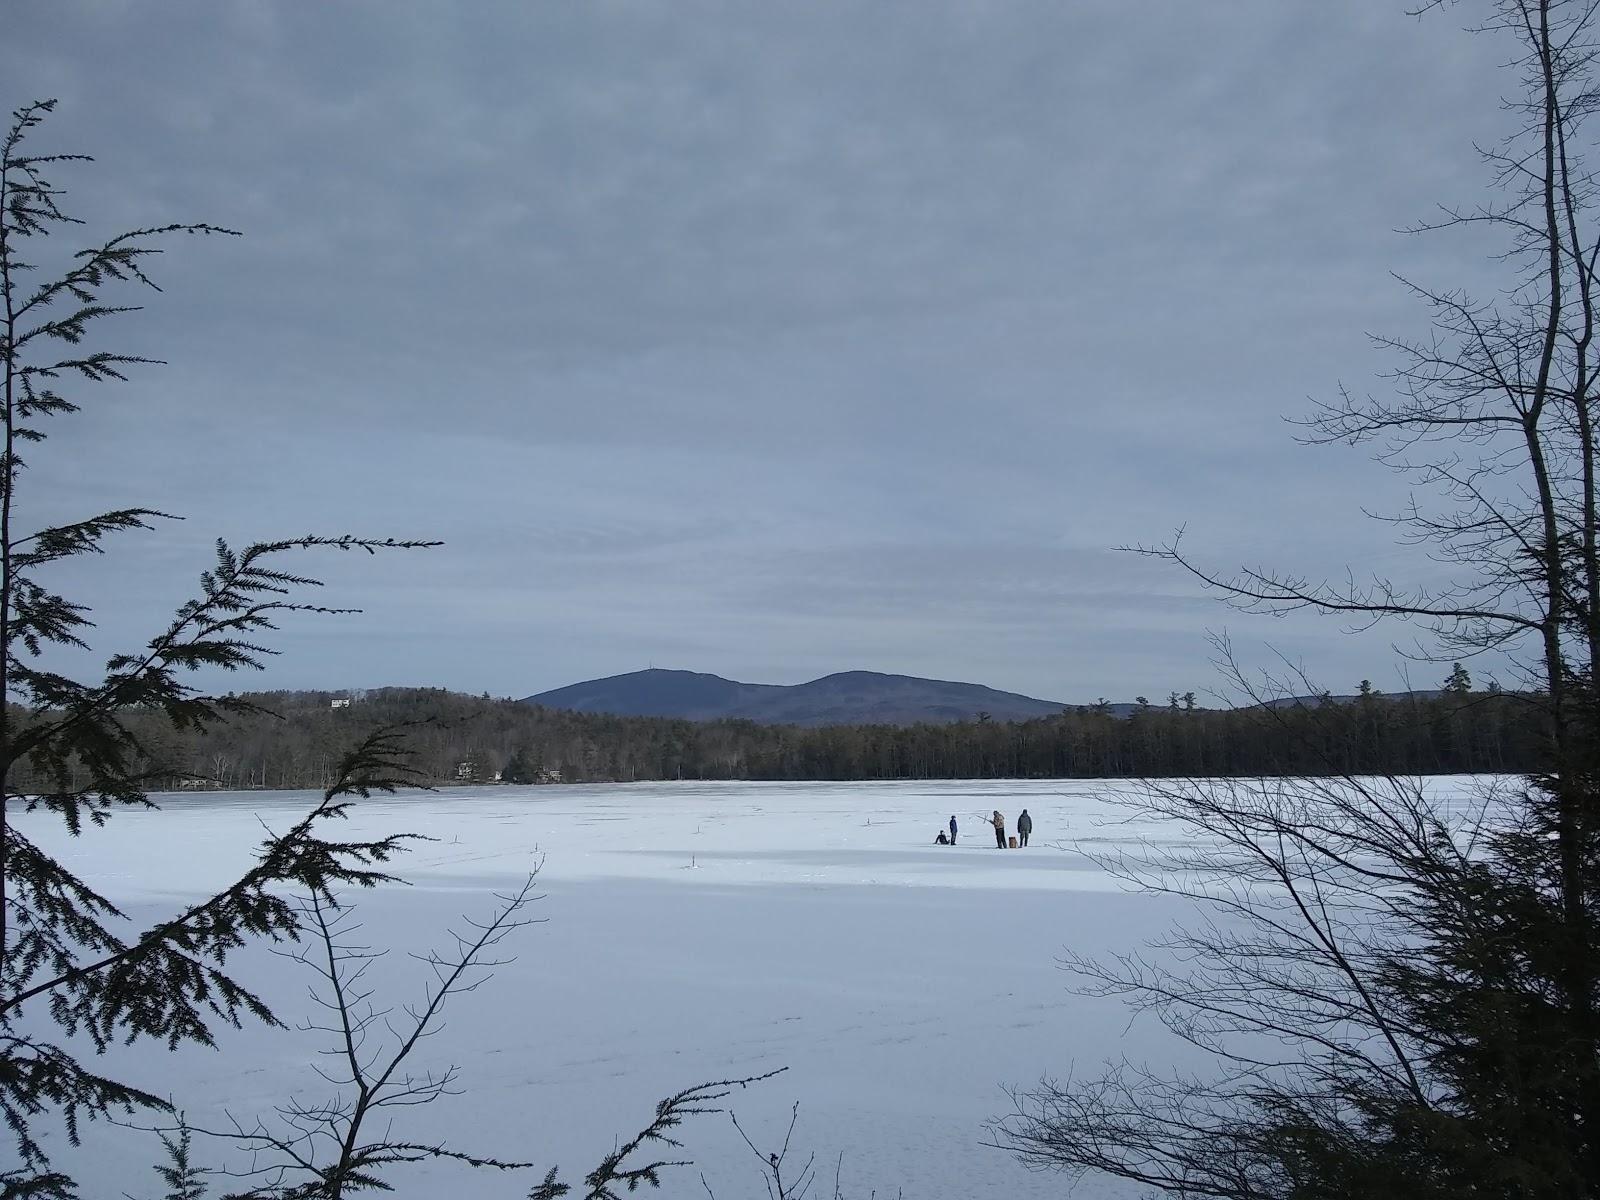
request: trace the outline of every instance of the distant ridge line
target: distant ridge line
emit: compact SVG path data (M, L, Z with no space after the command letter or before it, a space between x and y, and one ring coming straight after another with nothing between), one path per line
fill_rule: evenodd
M651 668L640 671L578 683L523 698L524 702L564 710L625 716L651 716L695 720L744 719L760 723L807 725L948 723L987 715L996 720L1018 720L1060 713L1068 705L976 684L860 670L835 673L797 685L750 684L700 672Z
M903 726L922 723L943 724L986 716L998 721L1016 721L1096 708L1099 704L1070 704L1008 692L977 684L861 670L839 672L797 685L751 684L706 673L650 667L643 670L582 682L525 697L520 702L574 712L695 720L748 720L761 724L810 726L868 724ZM1266 698L1260 708L1316 707L1327 702L1343 706L1361 699L1353 693ZM1384 700L1428 700L1440 694L1436 688L1386 694ZM1139 703L1107 702L1102 711L1123 719L1139 710Z

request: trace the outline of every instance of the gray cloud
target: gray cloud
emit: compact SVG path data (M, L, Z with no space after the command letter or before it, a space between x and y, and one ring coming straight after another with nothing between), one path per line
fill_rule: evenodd
M983 3L312 5L198 1L157 6L77 2L15 4L0 57L12 100L62 98L40 144L97 154L98 165L71 173L72 200L97 229L195 217L244 229L242 241L182 242L160 267L166 292L124 326L125 346L172 361L98 405L37 456L30 511L42 518L99 505L151 502L192 517L67 580L98 602L107 642L132 640L173 596L172 569L201 566L210 540L347 528L445 537L445 549L388 562L333 562L332 595L370 610L358 620L298 626L265 682L277 686L412 682L518 694L656 662L781 683L855 665L968 679L1068 700L1201 686L1210 676L1205 629L1227 623L1244 646L1269 638L1341 687L1391 661L1386 637L1344 640L1335 622L1241 623L1153 565L1109 552L1186 524L1202 552L1318 573L1405 564L1358 508L1397 502L1399 487L1355 452L1298 448L1279 416L1380 368L1363 330L1415 331L1418 319L1386 272L1483 285L1488 268L1456 242L1399 239L1387 232L1482 183L1469 146L1496 133L1495 47L1391 6Z

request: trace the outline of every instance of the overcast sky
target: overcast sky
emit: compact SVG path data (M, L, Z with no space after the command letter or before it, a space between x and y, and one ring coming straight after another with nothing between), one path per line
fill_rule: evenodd
M1441 284L1488 282L1479 247L1394 233L1441 202L1476 199L1484 179L1471 144L1497 135L1504 47L1459 31L1473 5L1418 22L1394 2L905 2L413 4L12 0L0 46L5 105L60 98L34 148L95 154L97 163L57 173L92 234L175 220L214 221L247 236L177 243L157 268L165 291L106 344L170 361L129 386L103 389L34 456L23 511L40 520L118 504L151 504L189 517L62 579L96 603L100 651L143 641L204 565L212 541L343 531L444 539L444 548L382 560L324 560L330 602L362 606L364 616L294 622L270 671L240 687L440 686L514 696L655 664L786 684L853 667L965 680L1071 702L1213 687L1208 631L1226 630L1253 661L1281 652L1336 690L1398 686L1397 628L1352 639L1335 620L1272 621L1231 613L1163 566L1114 551L1181 526L1208 561L1405 576L1410 557L1359 510L1398 502L1399 486L1360 450L1301 447L1283 420L1344 382L1369 390L1386 364L1364 335L1422 328L1391 270Z

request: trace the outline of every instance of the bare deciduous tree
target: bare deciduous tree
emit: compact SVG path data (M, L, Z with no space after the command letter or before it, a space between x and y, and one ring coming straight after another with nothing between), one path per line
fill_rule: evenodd
M352 940L359 931L353 910L328 893L312 893L300 901L301 920L311 936L302 946L280 952L318 976L309 998L322 1015L303 1024L302 1029L327 1035L331 1043L313 1070L337 1091L315 1104L296 1097L277 1107L272 1121L260 1116L248 1125L234 1117L231 1129L190 1128L209 1137L224 1139L249 1154L249 1165L218 1173L254 1181L246 1190L231 1194L230 1200L338 1200L355 1191L392 1188L383 1175L391 1167L430 1160L449 1160L469 1166L508 1170L531 1166L456 1150L424 1136L398 1137L391 1119L378 1134L371 1132L379 1117L430 1104L457 1091L457 1067L410 1070L412 1055L439 1027L444 1007L451 997L477 990L506 959L491 956L504 939L531 922L522 913L536 899L532 875L515 892L497 896L501 905L486 922L466 919L468 932L451 932L453 949L419 956L432 975L420 1004L404 1006L400 1023L392 1009L376 1007L365 976L370 965L388 953Z
M758 1165L758 1169L768 1200L803 1200L812 1195L818 1180L815 1152L807 1152L798 1165L790 1160L794 1136L799 1117L799 1105L797 1101L791 1107L790 1116L781 1141L774 1149L763 1150L740 1123L736 1113L729 1112L731 1122ZM846 1200L842 1182L843 1156L842 1151L834 1163L833 1184L828 1200ZM715 1200L716 1193L702 1174L701 1184L709 1199ZM869 1200L877 1194L875 1190L869 1194Z
M1466 811L1439 802L1414 781L1349 779L1149 784L1137 806L1188 831L1191 850L1116 864L1136 885L1179 895L1208 909L1206 923L1176 934L1159 955L1067 963L1090 992L1126 996L1204 1054L1210 1069L1158 1075L1124 1062L1097 1078L1049 1082L1018 1095L1018 1111L997 1126L998 1141L1037 1166L1108 1173L1181 1196L1260 1198L1374 1196L1594 1196L1600 1188L1600 955L1594 916L1600 893L1600 543L1595 480L1596 270L1600 249L1587 121L1596 105L1594 0L1489 0L1480 31L1514 47L1516 129L1506 142L1483 150L1495 187L1486 205L1448 210L1418 230L1482 228L1503 237L1494 252L1510 274L1503 294L1485 298L1407 283L1432 314L1434 334L1421 342L1379 339L1401 359L1384 397L1343 393L1305 423L1310 442L1372 442L1382 459L1414 480L1419 498L1392 519L1402 534L1457 573L1449 587L1405 587L1386 578L1330 583L1261 568L1219 573L1193 560L1178 540L1142 551L1189 572L1239 608L1272 614L1311 609L1365 624L1397 618L1421 627L1421 654L1448 661L1494 650L1516 665L1524 701L1540 708L1550 769L1480 799Z

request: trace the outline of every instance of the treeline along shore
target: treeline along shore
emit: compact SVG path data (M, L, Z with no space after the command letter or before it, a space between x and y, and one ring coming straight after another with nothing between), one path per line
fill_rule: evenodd
M1180 702L1139 706L1128 716L1116 716L1105 706L1070 707L1053 716L1020 721L975 719L944 724L796 727L727 720L705 722L581 713L436 689L388 688L361 693L265 692L240 697L263 709L206 731L173 730L157 713L128 712L122 719L144 747L151 788L293 789L325 786L345 749L372 727L404 723L421 778L434 783L540 783L675 780L813 780L1179 777L1532 772L1545 767L1546 734L1533 696L1456 687L1433 695L1384 696L1377 693L1226 709L1195 708ZM19 762L10 785L28 791L30 767Z

